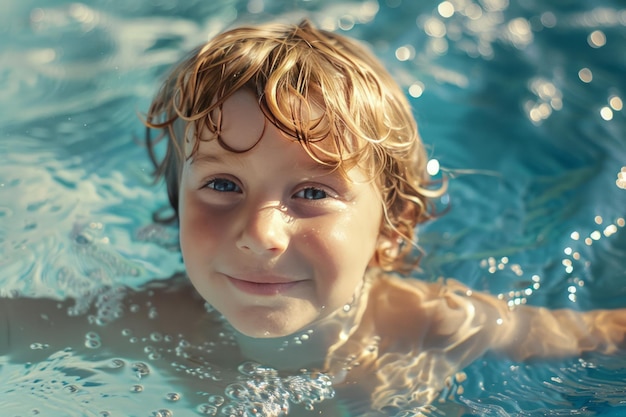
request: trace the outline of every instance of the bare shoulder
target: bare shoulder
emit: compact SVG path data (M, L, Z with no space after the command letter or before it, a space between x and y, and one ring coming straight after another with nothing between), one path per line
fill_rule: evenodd
M377 324L377 328L382 332L396 332L406 335L416 336L431 332L439 327L448 327L448 322L456 321L466 308L461 298L454 296L461 288L449 288L445 282L428 282L412 278L407 278L381 273L372 279L371 289L369 293L368 308L374 315L373 319ZM458 314L452 314L456 310Z
M395 337L410 337L413 342L420 341L423 348L431 347L436 348L476 344L477 351L482 351L486 344L492 343L502 325L508 321L509 313L505 304L492 295L474 291L455 279L441 279L435 282L428 282L412 278L404 278L391 275L381 274L373 280L369 301L370 309L376 316L371 318L377 323L377 329L384 334L392 332Z
M454 279L440 279L434 282L429 282L413 278L407 278L381 273L372 279L370 294L371 303L384 304L384 307L392 309L428 311L451 310L466 309L476 301L472 297L475 293L468 287ZM481 302L485 302L484 297L480 297Z

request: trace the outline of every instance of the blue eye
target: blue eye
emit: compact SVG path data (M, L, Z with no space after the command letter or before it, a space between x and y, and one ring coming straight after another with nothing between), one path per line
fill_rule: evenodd
M232 181L225 179L220 178L216 178L211 180L205 184L205 187L219 192L234 192L238 193L242 191L237 184Z
M306 188L296 193L296 197L297 197L310 200L315 200L327 198L327 193L323 190L316 188Z

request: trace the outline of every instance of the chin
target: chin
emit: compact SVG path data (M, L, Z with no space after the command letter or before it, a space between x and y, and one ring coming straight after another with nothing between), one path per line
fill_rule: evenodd
M268 318L262 318L258 316L255 320L250 320L249 317L243 321L235 320L229 320L229 323L240 333L248 337L263 339L279 338L289 336L302 330L312 323L304 321L295 324L292 320L283 321L279 321Z
M297 332L301 328L292 329L288 328L284 328L277 326L245 326L238 326L232 325L239 333L251 338L264 339L287 337Z

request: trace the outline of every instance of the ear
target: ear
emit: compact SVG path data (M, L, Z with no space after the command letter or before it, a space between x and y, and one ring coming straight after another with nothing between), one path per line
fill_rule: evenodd
M402 240L397 232L392 231L392 236L387 236L382 230L377 241L374 253L367 267L373 267L388 270L398 257L400 253L400 245ZM388 230L388 228L384 228Z

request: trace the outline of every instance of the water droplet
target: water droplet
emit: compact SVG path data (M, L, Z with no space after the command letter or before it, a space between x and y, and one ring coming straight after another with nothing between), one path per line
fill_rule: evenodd
M38 343L33 343L30 345L30 349L33 350L40 350L47 349L49 346L49 344L44 343L40 343L36 342Z
M131 386L130 391L134 393L139 393L143 392L144 387L141 385L138 384L136 385Z

